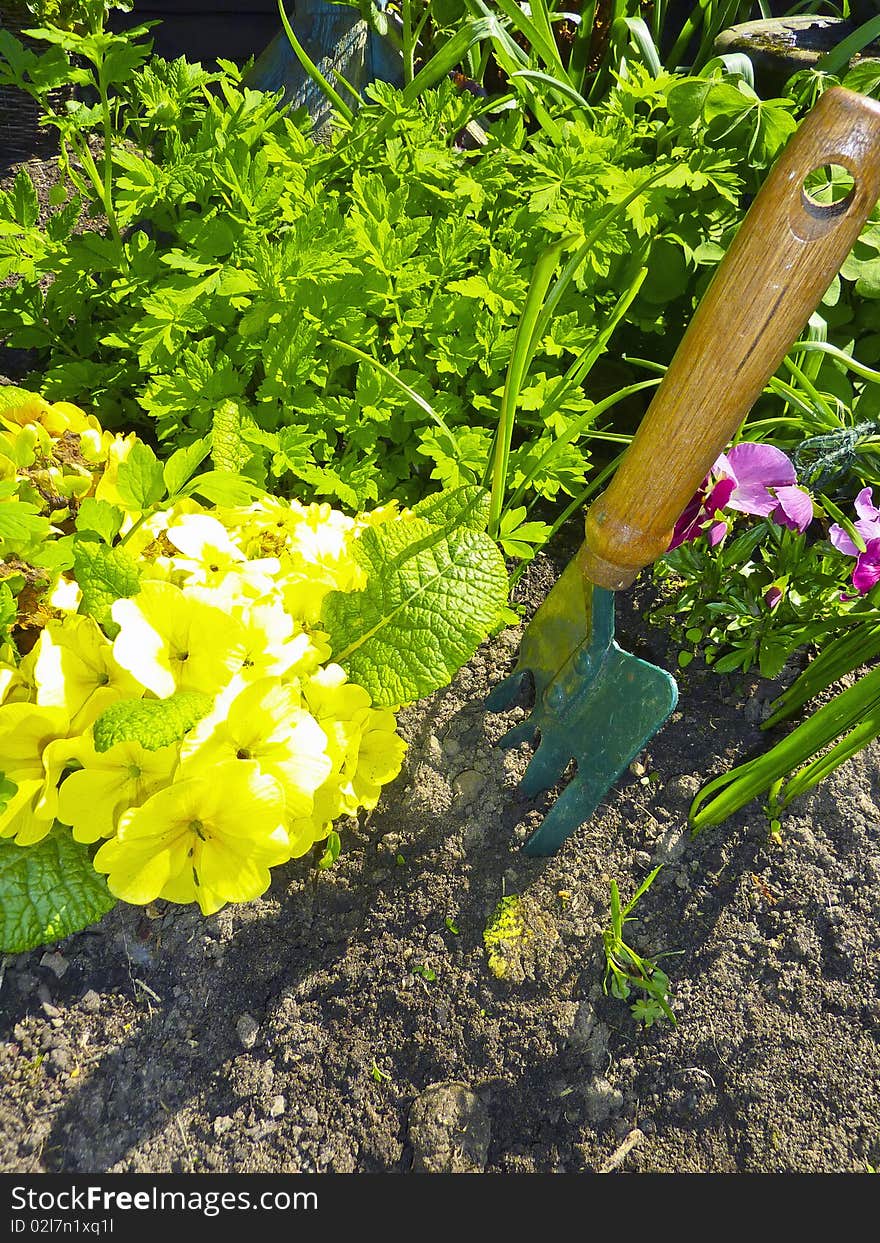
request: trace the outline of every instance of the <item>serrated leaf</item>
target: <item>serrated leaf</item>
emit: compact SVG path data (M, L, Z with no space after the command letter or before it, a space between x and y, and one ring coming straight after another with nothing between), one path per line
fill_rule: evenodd
M48 519L40 515L35 506L27 502L2 498L0 502L0 547L5 543L23 543L42 540L48 536L51 526Z
M490 509L490 493L478 485L467 485L459 488L443 491L425 498L412 507L412 513L438 527L461 527L477 531L485 531L488 525Z
M76 528L79 533L91 532L98 535L107 545L111 544L120 531L125 515L122 509L106 501L88 497L81 501L76 518Z
M59 940L96 922L116 904L104 878L93 870L89 848L73 840L69 829L56 825L45 839L33 846L21 847L6 839L0 839L0 953L19 953Z
M138 513L145 511L161 500L166 495L162 466L149 446L136 439L128 456L119 466L117 476L117 491L127 508Z
M111 606L116 599L133 597L140 589L139 571L136 564L122 547L111 548L88 535L74 539L73 564L75 576L82 592L80 611L92 616L110 638L114 638L120 629L111 617Z
M210 444L207 439L203 438L179 449L171 456L165 464L163 473L164 483L169 496L173 497L181 490L210 451Z
M104 752L117 743L135 741L148 750L155 750L180 740L212 707L212 698L204 693L179 691L162 700L141 699L121 700L109 706L96 720L93 727L95 751Z
M412 702L448 683L460 667L466 663L493 628L507 600L508 582L504 561L494 542L482 532L460 528L447 533L418 518L366 529L352 548L356 559L367 574L367 585L361 592L331 592L324 601L321 624L329 634L334 657L347 671L351 679L365 687L377 706L394 706Z
M32 228L36 223L39 217L39 202L35 186L31 178L25 170L21 169L16 176L12 190L12 203L16 221L26 228Z

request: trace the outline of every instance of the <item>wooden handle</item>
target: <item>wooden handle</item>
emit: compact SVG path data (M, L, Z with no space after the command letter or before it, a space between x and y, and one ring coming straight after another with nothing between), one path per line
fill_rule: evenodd
M825 93L793 136L762 187L718 269L610 486L592 505L586 519L586 541L578 557L589 581L615 591L630 585L639 571L667 550L674 524L797 338L853 246L880 193L880 103L838 86ZM803 183L809 172L828 164L842 165L855 180L847 198L825 207L806 196Z

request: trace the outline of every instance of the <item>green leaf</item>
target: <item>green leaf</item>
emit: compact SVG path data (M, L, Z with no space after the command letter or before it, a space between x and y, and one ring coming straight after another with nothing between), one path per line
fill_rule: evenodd
M237 401L233 399L221 401L214 413L211 452L215 466L218 470L234 473L243 469L250 460L254 452L253 446L246 438L245 432L256 428L256 423L247 410Z
M412 513L436 526L451 527L458 526L477 531L486 531L489 518L490 492L478 485L467 485L456 489L444 491L424 498L412 507Z
M112 548L87 535L76 537L74 541L73 566L76 579L82 591L80 611L93 617L110 638L114 638L120 629L112 619L111 606L116 599L133 597L140 589L139 571L136 564L122 547Z
M0 547L7 543L21 544L46 539L52 526L48 519L40 515L36 507L28 502L12 499L0 498Z
M357 593L330 592L323 605L322 624L329 634L334 657L347 671L352 680L365 687L376 705L389 706L411 702L447 684L492 630L507 599L508 581L503 559L492 539L481 532L462 528L438 531L422 518L413 519L366 529L354 546L354 555L367 574L367 586Z
M1 385L0 390L0 412L16 409L22 405L39 399L39 395L32 391L12 385Z
M126 459L119 465L117 477L117 490L127 508L137 513L147 510L160 501L166 494L162 466L151 448L141 441L136 440Z
M79 533L91 532L98 535L107 545L111 544L120 531L125 516L124 511L109 502L88 497L80 503L76 519L76 528Z
M56 825L45 839L33 846L21 847L6 839L0 839L0 953L19 953L59 940L96 922L116 904L103 877L93 870L89 848L74 841L68 829Z
M187 484L184 490L186 495L197 494L215 505L226 506L239 506L248 504L257 497L264 495L264 489L252 481L231 472L216 470L206 472L198 476Z
M39 202L33 180L23 168L17 173L12 190L12 205L16 221L26 228L32 228L37 222L39 215Z
M170 497L175 496L187 482L210 451L211 445L205 437L177 450L165 464L163 473L164 483Z
M148 750L156 750L179 740L201 719L210 711L213 702L210 696L197 692L179 691L162 700L140 699L122 700L110 705L96 720L93 727L95 751L104 752L117 743L135 741Z
M327 838L325 849L317 865L320 870L325 870L329 868L334 864L340 853L341 849L341 841L339 833L332 829Z

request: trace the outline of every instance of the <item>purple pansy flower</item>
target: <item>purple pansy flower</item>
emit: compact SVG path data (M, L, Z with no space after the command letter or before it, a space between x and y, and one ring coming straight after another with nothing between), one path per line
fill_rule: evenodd
M789 529L803 531L813 519L813 507L810 495L796 484L796 472L789 458L780 450L772 446L743 442L719 457L698 491L676 524L669 550L706 532L710 546L715 547L726 535L727 523L717 517L718 512L726 508L749 514L767 517Z
M856 557L856 565L852 577L853 584L859 594L864 595L880 580L880 511L873 505L872 488L864 487L856 498L854 504L858 519L853 525L865 544L864 552L859 549L844 528L835 523L830 529L829 537L833 546L846 555Z

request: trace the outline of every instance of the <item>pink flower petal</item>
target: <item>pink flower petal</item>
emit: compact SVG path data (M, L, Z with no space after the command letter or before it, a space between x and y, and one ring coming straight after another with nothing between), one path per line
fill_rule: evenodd
M777 501L765 485L760 483L752 483L744 486L737 486L728 502L729 508L752 515L765 516L771 515L777 506Z
M849 556L858 557L860 553L854 542L844 528L837 524L833 524L829 531L829 539L833 546L840 552Z
M853 524L855 528L866 544L872 539L880 537L880 520L860 519Z
M813 504L810 495L798 486L784 486L775 488L776 497L779 503L772 515L774 521L792 530L804 531L811 523L813 516Z
M854 506L859 518L871 522L875 522L880 521L880 511L873 505L872 487L865 487L860 492L855 499Z
M718 521L710 526L707 533L709 546L713 548L717 546L724 538L728 531L727 523L723 521Z
M766 486L786 486L796 483L796 473L793 465L785 453L773 446L748 442L742 442L731 449L727 455L728 462L740 488L758 484Z
M764 600L767 606L771 611L777 607L782 598L783 593L780 587L772 586L764 593Z
M708 515L714 515L718 510L722 510L728 506L731 497L736 489L736 482L733 478L727 477L719 480L708 494L704 503L704 508Z
M860 594L865 595L880 579L880 538L869 541L865 552L860 554L852 578L853 585Z

